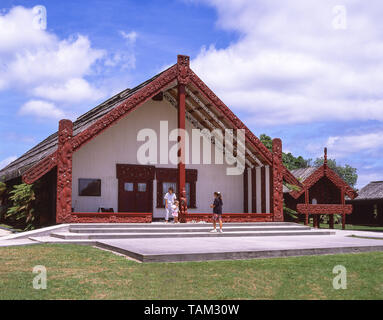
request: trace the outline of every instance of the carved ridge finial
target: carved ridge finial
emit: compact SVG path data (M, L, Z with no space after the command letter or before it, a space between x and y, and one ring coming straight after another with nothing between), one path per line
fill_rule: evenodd
M177 58L177 79L179 84L183 84L184 85L188 84L190 80L189 79L190 61L190 57L185 55L178 55Z
M327 164L327 147L325 147L324 150L324 165L326 168Z

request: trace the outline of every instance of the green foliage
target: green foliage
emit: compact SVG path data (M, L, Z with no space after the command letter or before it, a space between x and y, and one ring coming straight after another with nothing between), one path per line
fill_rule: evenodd
M10 200L12 201L12 205L9 207L7 212L5 216L7 218L11 218L17 221L22 220L26 225L25 230L30 230L34 228L33 223L35 219L34 211L35 193L33 189L33 185L22 183L14 186L12 191L10 191Z
M358 176L357 173L357 169L352 167L347 164L343 166L338 166L335 159L328 159L328 166L332 169L348 184L352 187L354 187L357 181ZM305 159L301 156L296 157L290 153L282 153L282 157L283 163L288 170L292 170L300 168L306 168L311 165L312 159ZM261 134L260 137L261 142L272 152L272 138L265 134ZM314 166L318 167L322 165L325 159L322 158L317 158L314 162Z
M357 181L358 176L357 173L357 169L350 166L346 164L345 166L338 166L335 159L328 159L327 164L328 162L328 167L329 167L333 170L348 184L352 187L354 187ZM322 165L323 165L324 159L322 158L317 158L314 163L314 166L318 167Z
M320 215L320 223L329 224L330 218L330 216L328 215ZM334 215L334 224L340 224L342 221L342 216L338 214L334 214L333 217Z
M283 207L284 215L288 217L293 221L296 221L298 218L298 213L296 211L289 208L284 204L283 203Z
M0 196L1 196L5 193L6 189L6 184L4 182L0 182Z
M283 163L287 169L291 170L301 168L305 168L309 166L311 162L311 159L305 159L301 156L296 157L294 156L290 153L284 153L283 151L282 155L282 159ZM272 151L272 139L271 137L266 135L267 134L261 134L260 137L261 142L271 151Z

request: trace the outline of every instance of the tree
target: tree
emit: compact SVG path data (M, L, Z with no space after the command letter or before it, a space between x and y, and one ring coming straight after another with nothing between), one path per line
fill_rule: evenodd
M25 225L26 225L25 230L29 230L34 228L35 212L34 206L35 198L35 193L33 189L33 185L22 183L14 186L12 191L10 191L10 196L9 198L12 202L11 206L9 207L5 216L7 218L12 218L17 221L22 220Z
M354 187L357 181L358 176L357 173L357 169L352 167L351 166L347 164L343 166L338 166L335 159L328 159L327 162L328 167L335 171L346 183L352 187ZM322 166L324 162L324 158L317 158L314 162L314 166L318 167Z
M301 156L296 157L294 156L290 153L286 153L282 152L282 159L283 163L287 169L292 170L300 168L305 168L309 166L311 162L311 159L305 159ZM272 139L271 137L266 135L267 134L261 134L260 137L261 142L271 151L272 151Z
M332 169L348 184L352 187L354 187L357 181L358 176L357 173L357 169L352 167L347 164L343 166L338 166L335 159L328 159L328 166ZM300 168L306 168L311 165L312 159L305 159L301 156L296 157L290 153L282 153L282 157L283 163L287 169L292 170ZM261 134L260 137L261 142L272 152L272 138L265 134ZM322 158L317 158L314 162L314 166L318 167L322 165L325 159Z

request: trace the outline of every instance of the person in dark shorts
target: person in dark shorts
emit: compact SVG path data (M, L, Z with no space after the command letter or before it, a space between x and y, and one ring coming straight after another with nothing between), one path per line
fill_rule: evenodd
M217 233L216 226L216 222L219 221L220 230L218 231L221 233L223 233L222 226L222 207L223 205L222 196L220 192L214 192L214 201L212 205L209 207L213 208L213 225L214 229L209 232Z

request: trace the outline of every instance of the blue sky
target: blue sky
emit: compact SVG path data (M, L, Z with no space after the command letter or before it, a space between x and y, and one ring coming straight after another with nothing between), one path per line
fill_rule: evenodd
M383 24L381 20L383 5L374 0L363 5L362 1L346 0L340 8L337 1L328 0L318 1L235 0L121 1L2 1L0 8L0 167L19 156L57 129L58 119L65 117L75 118L120 90L134 86L157 73L166 66L175 63L177 53L191 55L191 67L257 135L263 133L282 138L285 150L309 158L321 157L324 145L329 148L329 156L341 163L357 167L359 176L358 188L372 180L383 180L383 94L381 90L383 82ZM47 29L39 28L34 19L39 14L32 9L38 5L45 6L47 13Z

